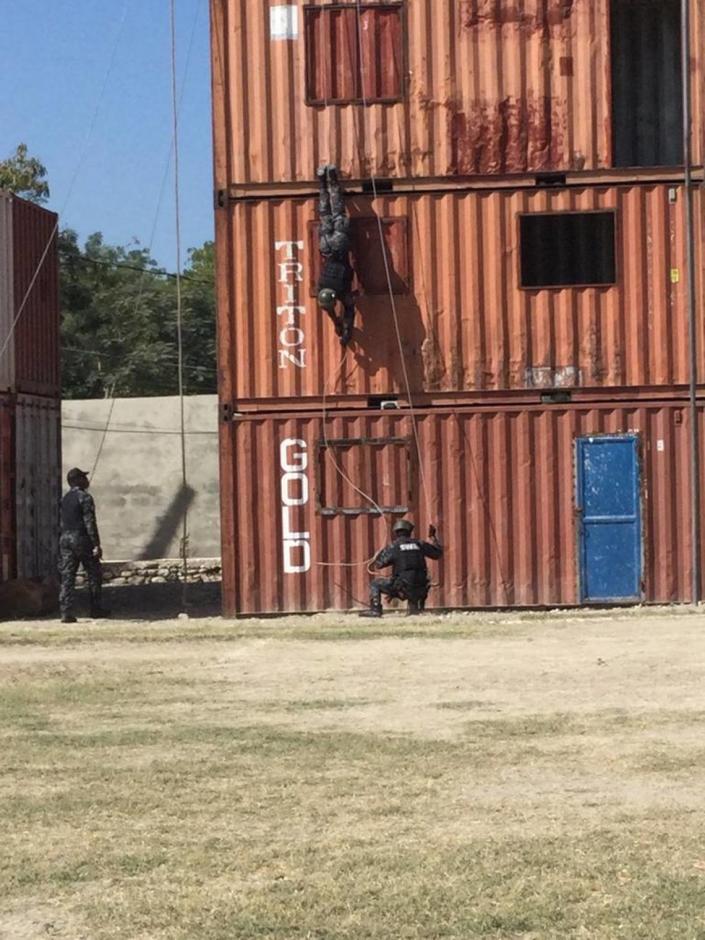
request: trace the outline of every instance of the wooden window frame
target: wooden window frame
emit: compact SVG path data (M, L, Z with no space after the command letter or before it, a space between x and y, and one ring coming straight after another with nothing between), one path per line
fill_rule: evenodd
M379 516L378 510L369 503L359 507L327 506L323 504L325 475L323 470L326 450L356 446L384 447L390 445L401 446L405 449L407 464L407 482L408 488L406 505L385 506L380 504L383 513L391 515L405 515L412 511L414 491L415 487L412 439L403 437L393 437L389 438L363 438L319 440L317 448L315 487L316 487L315 499L316 513L324 517L370 515ZM359 501L364 502L361 495ZM331 467L331 473L336 471Z
M398 10L400 18L400 87L398 96L374 97L322 98L311 97L310 90L312 83L311 67L313 62L313 55L310 45L308 22L308 14L313 13L342 11L347 9L357 11L359 5L353 2L318 5L306 4L303 9L305 53L305 105L312 107L318 107L375 104L391 105L403 102L407 96L407 37L406 8L403 0L395 0L395 2L374 3L364 2L359 4L360 13L369 10ZM359 75L360 83L363 75Z

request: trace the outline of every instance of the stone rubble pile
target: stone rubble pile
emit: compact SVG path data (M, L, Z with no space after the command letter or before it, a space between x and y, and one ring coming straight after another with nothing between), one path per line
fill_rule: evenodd
M140 562L110 561L103 561L103 579L105 584L114 585L136 585L178 582L182 581L183 569L183 562L178 559L139 561ZM220 582L221 578L221 566L220 559L188 559L188 579L190 583ZM81 570L76 579L77 586L84 586L85 576Z

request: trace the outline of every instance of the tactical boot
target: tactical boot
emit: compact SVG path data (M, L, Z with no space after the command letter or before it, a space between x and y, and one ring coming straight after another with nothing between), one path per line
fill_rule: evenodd
M423 609L419 601L408 600L407 616L411 616L418 615L423 613Z
M74 624L78 622L76 617L69 615L63 615L61 618L61 624Z
M359 612L359 616L365 618L381 618L383 615L381 607L377 607L374 606L369 609Z

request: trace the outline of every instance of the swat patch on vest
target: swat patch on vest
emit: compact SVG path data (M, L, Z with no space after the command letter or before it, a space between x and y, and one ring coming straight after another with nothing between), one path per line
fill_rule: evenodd
M419 551L421 546L417 543L406 543L399 546L400 550L405 551Z

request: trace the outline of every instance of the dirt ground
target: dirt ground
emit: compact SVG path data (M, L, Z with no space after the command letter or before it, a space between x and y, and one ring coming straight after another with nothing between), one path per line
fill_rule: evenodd
M13 829L0 848L0 938L212 938L241 937L314 938L613 937L705 937L701 899L705 884L705 740L705 611L682 608L582 612L457 614L365 622L348 615L226 622L218 618L88 621L67 628L49 620L0 624L0 680L3 690L0 796Z

